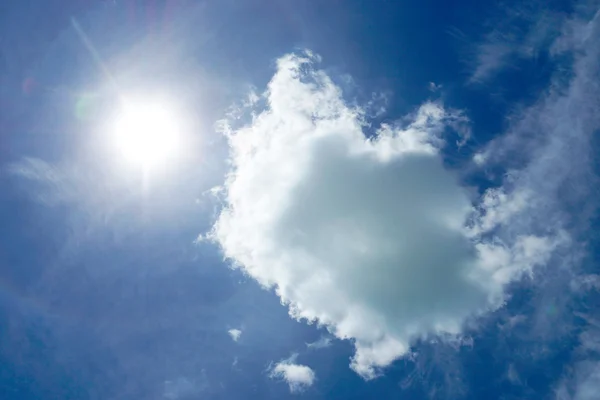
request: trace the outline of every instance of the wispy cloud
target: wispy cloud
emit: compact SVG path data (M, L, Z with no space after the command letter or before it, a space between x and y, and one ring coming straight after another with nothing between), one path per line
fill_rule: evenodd
M532 106L520 111L511 117L512 122L508 132L491 143L480 161L485 166L493 165L508 171L500 192L492 192L486 208L489 216L481 219L501 220L495 235L505 243L514 243L523 233L538 234L556 238L556 250L532 283L538 297L531 299L532 313L526 326L526 334L543 348L541 352L529 348L529 358L535 359L554 350L544 343L557 344L574 339L576 350L571 353L572 364L565 367L565 373L556 390L556 399L595 399L599 390L600 340L597 313L586 306L597 301L596 277L588 273L582 259L587 256L588 244L596 240L594 235L590 235L598 208L597 184L598 178L595 172L595 136L600 128L600 79L600 15L596 2L581 2L573 18L556 24L562 31L549 48L560 68L556 72L549 87Z
M8 166L7 171L10 175L18 177L30 182L34 187L30 190L34 199L43 204L49 206L55 206L60 204L76 202L80 197L78 185L80 178L75 174L70 174L61 166L56 166L37 158L32 158L26 157L19 161Z
M323 336L314 342L306 343L307 348L310 349L321 349L325 348L330 347L332 343L332 339L327 336Z
M596 113L600 101L600 83L597 78L600 50L594 39L598 37L598 16L584 26L591 32L570 49L578 53L572 68L573 78L565 80L564 73L557 73L549 90L532 106L520 112L511 118L513 122L508 132L491 143L485 153L483 164L499 166L508 171L501 189L489 191L483 204L487 215L479 221L499 220L501 227L499 235L509 241L526 232L545 232L557 236L563 231L576 229L575 235L588 228L590 219L598 206L590 197L590 185L598 180L594 174L591 148L593 135L600 125L600 114ZM565 41L561 37L558 42Z
M472 71L469 79L469 83L485 83L505 68L513 68L518 60L536 58L541 53L548 50L554 39L560 32L561 13L553 10L547 3L534 0L523 2L518 7L504 8L497 17L492 19L493 26L472 49L472 54L468 61Z
M209 387L208 379L204 370L202 370L199 378L194 380L187 377L179 377L165 381L163 386L163 398L169 400L187 399L192 397L201 396L202 392L206 391Z

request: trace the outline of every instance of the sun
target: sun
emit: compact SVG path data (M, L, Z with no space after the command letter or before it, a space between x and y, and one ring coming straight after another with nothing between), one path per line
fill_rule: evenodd
M181 139L181 128L180 121L173 109L168 104L159 102L130 102L125 104L117 115L114 122L114 143L121 156L129 163L146 170L163 167L167 163L176 160L182 146Z

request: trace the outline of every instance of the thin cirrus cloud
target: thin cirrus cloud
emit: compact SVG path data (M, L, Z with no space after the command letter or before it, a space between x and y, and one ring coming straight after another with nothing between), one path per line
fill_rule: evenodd
M326 348L331 346L332 344L332 340L330 337L326 336L322 336L322 337L315 341L314 342L306 343L307 349L312 349L314 350Z
M553 49L559 56L564 53L575 55L572 67L572 77L566 89L549 98L541 117L551 129L548 145L554 155L561 155L551 170L555 188L569 188L562 197L567 210L578 210L576 217L569 212L567 222L577 227L579 235L594 231L590 222L597 211L598 200L595 188L599 181L594 172L593 143L600 127L600 85L598 78L600 71L600 12L596 4L595 13L583 12L563 23L563 32L556 42ZM573 363L557 386L556 395L557 400L590 400L598 397L600 390L600 320L596 308L590 305L597 304L600 291L600 275L582 268L572 268L573 277L570 283L572 295L582 306L576 307L578 320L578 345L572 356Z
M556 28L560 26L561 11L552 9L552 5L535 0L527 0L514 7L504 7L499 13L502 17L493 19L494 27L473 46L474 50L469 58L469 65L472 70L468 82L472 84L489 83L496 75L504 70L514 68L520 60L531 59L536 59L552 41L558 32ZM462 37L464 35L456 31L458 37Z
M440 152L445 128L465 121L461 114L436 103L425 103L403 121L411 121L402 125L391 124L380 126L376 138L366 139L362 129L365 123L363 109L346 105L340 90L324 72L314 68L319 58L309 52L282 57L264 95L267 106L254 115L252 122L238 129L224 127L229 140L232 168L224 188L225 206L213 228L211 237L219 243L226 257L265 287L274 289L293 317L323 324L336 338L353 340L356 351L350 366L366 380L376 377L382 369L408 352L411 342L425 335L440 333L460 334L462 326L469 318L497 308L503 303L503 286L546 260L556 245L555 240L541 235L522 235L510 244L495 240L488 234L502 219L486 220L485 204L476 211L472 205L472 191L460 185L455 174L444 167Z
M520 235L540 233L557 239L560 245L541 273L536 276L535 285L539 300L534 301L527 335L537 343L550 342L563 343L578 332L571 360L555 387L555 399L560 400L585 400L597 398L600 387L600 340L599 319L591 304L596 304L600 279L581 262L588 254L587 244L594 243L593 219L598 209L598 199L595 188L598 183L594 158L595 138L600 127L600 85L598 79L600 71L600 15L596 2L580 1L578 11L571 17L556 22L548 51L558 67L549 86L534 104L510 117L513 122L506 133L490 143L478 160L484 167L499 166L508 171L502 188L489 192L486 202L487 220L499 219L505 221L494 234L505 243L514 243ZM548 302L556 306L551 319L547 317ZM530 349L528 357L533 359L537 356ZM479 222L485 226L485 217Z

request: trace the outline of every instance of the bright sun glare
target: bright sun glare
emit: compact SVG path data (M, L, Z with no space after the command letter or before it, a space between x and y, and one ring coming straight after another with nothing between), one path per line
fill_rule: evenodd
M178 119L167 104L155 103L142 103L138 104L129 104L121 110L115 122L115 142L119 151L126 160L144 169L149 169L161 166L177 157L181 147L181 134Z

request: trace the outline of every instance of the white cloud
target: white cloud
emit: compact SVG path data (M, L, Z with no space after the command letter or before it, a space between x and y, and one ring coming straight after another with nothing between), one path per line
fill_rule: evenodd
M242 334L242 331L238 329L231 329L227 331L229 332L228 333L232 339L236 342L238 341Z
M489 224L473 223L480 231L467 230L464 226L472 211L470 190L460 186L454 173L444 168L439 151L445 126L464 122L464 116L434 103L426 103L400 124L383 125L376 139L366 140L363 134L363 111L346 105L340 91L325 73L314 69L315 56L307 54L282 56L265 95L268 106L241 129L228 131L232 168L225 186L225 206L211 235L221 245L226 257L267 288L274 288L294 318L319 322L340 339L352 339L356 350L351 365L363 378L373 378L386 366L406 353L412 340L431 333L459 333L464 320L500 306L503 300L503 285L544 260L553 243L535 235L524 235L513 243L481 238L507 213L498 213Z
M322 336L322 337L317 340L317 341L309 343L306 343L307 348L310 349L321 349L325 348L330 347L332 343L332 339L330 337L326 336Z
M272 368L269 375L271 378L284 379L288 384L291 392L294 393L300 392L313 385L316 379L315 373L310 367L295 363L295 355L290 358L282 361L276 364Z
M473 234L479 234L493 230L494 228L504 224L512 217L525 209L532 195L524 188L518 191L512 191L506 194L504 188L491 188L486 191L478 207L479 212L474 221Z

